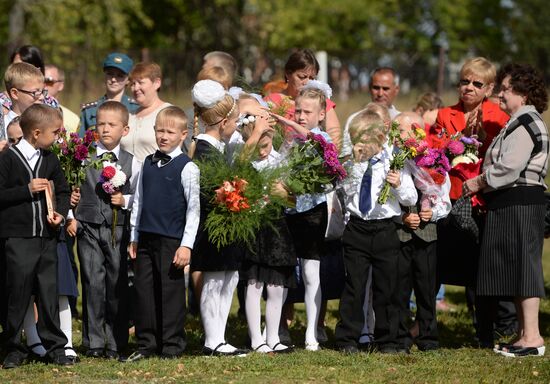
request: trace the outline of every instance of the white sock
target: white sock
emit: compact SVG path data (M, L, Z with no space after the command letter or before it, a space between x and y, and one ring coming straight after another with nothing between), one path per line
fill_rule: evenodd
M68 340L65 346L65 352L66 356L77 356L73 348L72 339L72 320L71 311L69 303L67 296L59 296L58 300L59 304L59 309L60 327L63 332Z
M364 320L365 318L363 328L361 332L362 335L359 340L359 343L368 343L373 341L369 335L374 334L374 314L372 300L372 267L369 268L367 283L365 290L365 299L363 304Z
M245 292L245 307L248 326L249 334L251 341L251 345L252 349L255 349L264 343L261 332L261 298L264 284L260 282L256 282L255 280L249 280Z
M42 344L37 332L34 307L35 297L34 294L31 298L24 320L23 326L26 337L27 346L37 345L32 348L32 352L42 357L46 355L46 351Z
M225 272L203 272L203 286L201 295L200 306L201 315L205 336L205 347L215 349L219 344L224 342L223 337L223 333L220 335L219 329L221 325L219 320L221 292L224 280Z
M279 327L283 302L285 287L278 285L267 285L267 298L265 315L266 329L266 340L268 345L272 348L280 342L279 333ZM281 346L278 346L276 350L285 349Z
M224 281L221 292L219 312L221 338L225 343L225 331L231 307L233 296L238 283L239 279L238 271L225 271ZM235 347L229 344L223 347L230 348L227 350L232 351L236 349ZM220 350L225 351L221 347Z
M307 325L305 339L306 344L317 344L316 332L318 319L320 314L321 300L320 273L320 261L307 259L302 259L302 273L305 289L305 303L307 319Z

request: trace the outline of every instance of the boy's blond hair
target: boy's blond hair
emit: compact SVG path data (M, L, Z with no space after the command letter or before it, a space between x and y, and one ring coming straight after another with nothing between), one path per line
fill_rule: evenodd
M176 106L169 106L162 109L157 115L155 122L155 126L160 125L175 127L182 132L186 132L188 128L188 120L187 116L184 111L180 108Z
M43 104L33 104L22 113L20 121L20 126L23 132L25 138L29 137L35 129L42 130L43 127L48 127L54 124L62 125L62 115L60 110Z
M386 131L384 121L379 114L370 110L364 109L355 116L350 123L349 130L350 138L353 145L354 145L362 141L362 137L366 134L368 137L368 142L372 142L381 145L386 141Z
M44 77L41 71L33 65L23 62L19 62L10 65L5 72L4 77L4 82L6 90L9 94L10 90L14 88L19 89L24 88L26 84L32 81L39 81L44 82Z
M99 106L97 110L97 116L99 116L99 113L103 111L110 111L118 113L121 120L124 126L127 126L129 121L129 113L127 108L121 103L117 101L112 100L108 100Z
M207 79L216 81L220 83L226 90L230 88L232 83L232 78L228 72L224 68L220 66L211 66L201 69L197 76L197 81L203 80L207 80Z

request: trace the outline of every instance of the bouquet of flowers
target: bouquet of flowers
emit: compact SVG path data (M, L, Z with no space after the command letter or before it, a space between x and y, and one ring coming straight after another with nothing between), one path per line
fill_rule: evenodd
M127 175L121 170L120 166L105 162L104 167L100 176L99 182L104 192L109 195L112 195L120 191L122 187L123 187L127 180ZM116 243L115 239L116 231L116 226L118 219L118 208L115 206L113 206L113 213L111 226L112 238L112 242L113 248Z
M417 155L414 159L415 164L419 167L423 168L435 183L441 186L445 181L445 177L450 170L451 166L447 157L444 149L432 148L426 148L423 152Z
M266 225L273 227L273 221L279 218L285 203L282 199L271 194L270 186L275 182L280 175L273 170L256 171L249 161L236 156L232 164L228 164L221 154L206 161L199 161L201 193L211 204L205 223L209 239L218 249L233 243L245 243L251 250L260 228Z
M476 176L480 173L482 161L479 157L479 150L481 143L475 134L469 137L459 133L451 137L446 147L447 155L451 161L452 168L449 172L449 176L451 180L451 188L450 195L451 199L456 200L462 195L462 183L466 180ZM471 200L476 205L482 205L484 204L480 198L475 197Z
M283 95L280 103L275 103L272 101L267 101L268 107L271 112L284 117L288 117L289 112L295 108L294 102L292 101L291 97ZM293 132L290 128L287 128L284 124L276 123L274 127L273 146L277 151L284 141L287 136Z
M295 194L309 194L329 192L331 188L347 176L347 172L338 160L338 153L335 145L326 141L322 135L309 133L307 136L300 136L296 137L297 144L291 147L288 154L287 161L288 173L285 177L285 183L290 190Z
M398 171L404 168L406 161L415 157L426 150L428 146L425 140L426 135L425 131L417 125L413 125L410 136L406 139L400 137L399 123L393 122L389 134L389 142L394 144L398 149L390 163L390 170L394 171ZM385 204L390 194L390 184L386 181L385 181L378 199L378 204Z
M89 167L93 167L99 169L101 165L101 160L92 161L91 159L96 150L94 145L95 137L93 131L86 131L84 138L80 138L77 133L71 133L68 137L66 130L62 129L59 134L58 140L52 145L51 150L58 157L65 177L69 185L73 189L79 187L86 177L86 171Z

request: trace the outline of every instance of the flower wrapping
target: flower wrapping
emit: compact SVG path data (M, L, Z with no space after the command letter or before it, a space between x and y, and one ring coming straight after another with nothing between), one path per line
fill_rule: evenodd
M101 184L103 191L109 195L119 192L126 182L127 180L127 175L121 170L120 166L105 162L104 167L100 176L99 181ZM113 248L116 244L116 225L118 221L118 209L116 206L112 206L113 214L111 226L111 232L112 242Z

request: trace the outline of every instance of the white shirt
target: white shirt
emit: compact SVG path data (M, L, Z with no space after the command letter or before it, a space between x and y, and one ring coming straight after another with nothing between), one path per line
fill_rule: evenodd
M217 149L220 153L224 153L225 147L225 143L221 142L223 141L218 140L212 136L207 134L200 134L196 136L197 141L198 140L202 140L206 141Z
M23 137L16 146L17 148L22 154L32 170L34 170L40 156L40 149L37 149L33 146L27 141Z
M199 225L200 215L200 172L198 166L192 162L188 162L182 170L181 175L181 182L187 204L185 228L180 244L192 250ZM130 239L131 242L137 242L139 235L139 224L142 206L140 202L143 191L142 177L143 173L141 172L139 178L137 188L135 193L132 211L130 219L130 226L131 230ZM178 147L168 155L173 159L183 153L181 149L182 148ZM160 168L170 163L163 164L159 161L156 165Z
M353 164L350 174L343 184L343 188L345 193L345 205L346 209L350 214L358 217L364 220L377 220L391 218L397 216L401 216L402 211L400 205L407 206L415 205L418 198L417 190L414 185L410 170L408 164L400 171L400 186L397 188L390 187L390 195L386 203L382 205L378 204L377 201L386 179L388 173L390 169L390 162L393 157L387 146L382 151L372 158L379 161L372 166L371 203L371 209L365 214L361 213L359 206L359 199L362 179L364 174L368 167L369 161L365 161Z

